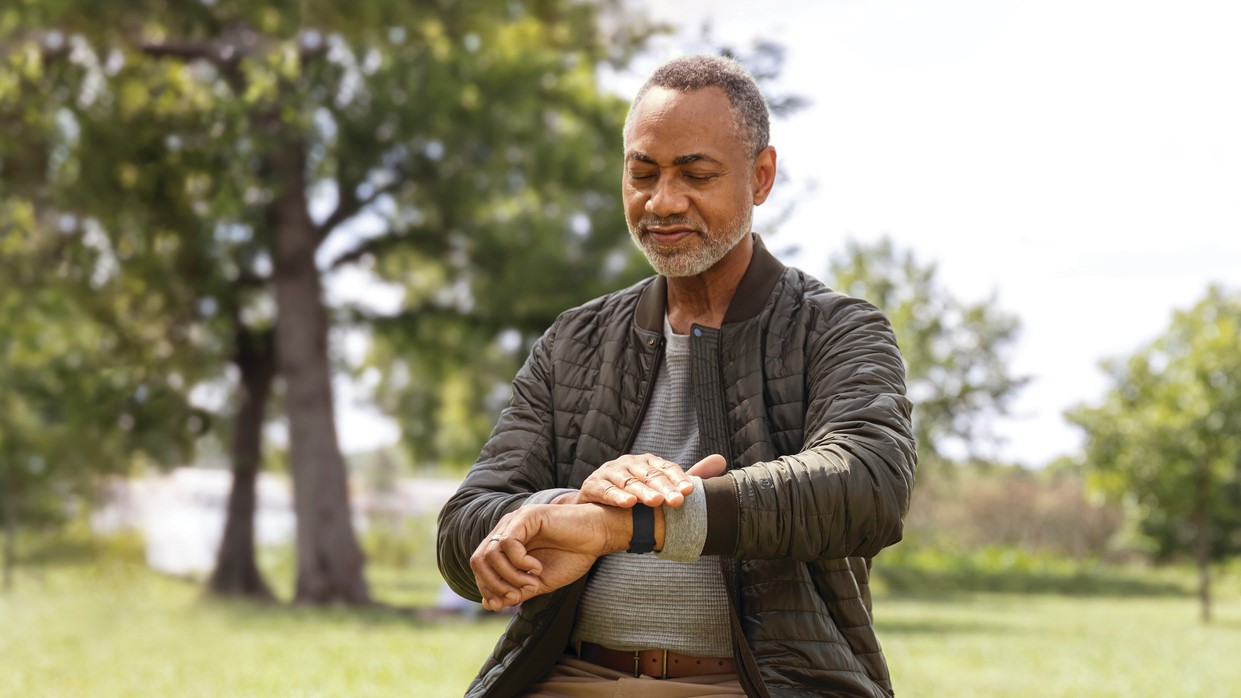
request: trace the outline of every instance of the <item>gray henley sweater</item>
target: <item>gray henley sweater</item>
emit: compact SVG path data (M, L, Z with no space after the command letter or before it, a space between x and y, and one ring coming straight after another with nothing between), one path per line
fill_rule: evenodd
M586 641L621 650L660 648L698 656L728 656L732 653L726 591L717 556L700 557L706 534L706 505L701 481L680 508L665 507L665 543L661 552L647 555L616 554L603 557L596 564L581 601L572 638L573 643ZM632 454L653 453L688 468L706 455L701 449L692 392L690 336L674 335L665 317L666 350L648 408L635 439ZM559 489L536 493L526 503L545 503L567 490Z

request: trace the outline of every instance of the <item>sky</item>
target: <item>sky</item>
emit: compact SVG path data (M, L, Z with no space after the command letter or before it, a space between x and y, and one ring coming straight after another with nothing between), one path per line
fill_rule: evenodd
M785 176L754 223L774 250L798 249L784 260L820 276L845 239L872 241L884 236L938 267L941 283L957 297L977 303L995 294L998 307L1020 318L1022 332L1011 358L1014 373L1033 377L1007 417L993 424L1003 441L997 456L1034 467L1079 448L1082 436L1061 418L1067 407L1100 400L1109 386L1098 362L1130 354L1168 328L1174 309L1191 307L1212 283L1241 288L1241 2L1079 0L851 0L750 2L682 0L647 5L653 15L685 28L685 38L668 39L638 68L648 70L663 59L700 48L700 27L707 20L716 39L743 49L759 36L786 46L786 62L777 90L807 97L812 104L792 117L773 121L771 141ZM792 204L792 216L769 232L775 213Z
M846 239L872 241L884 236L938 267L941 284L960 299L978 303L994 295L999 308L1018 317L1023 329L1011 356L1013 373L1033 378L1014 403L1011 415L992 424L1002 441L996 457L1034 467L1080 448L1081 435L1061 418L1067 407L1100 400L1108 386L1099 361L1129 355L1168 327L1174 309L1193 306L1211 283L1241 289L1241 40L1241 3L1233 1L1045 0L794 0L636 2L651 15L684 29L610 81L627 97L662 59L704 48L698 37L705 21L715 39L742 49L761 36L787 48L784 70L774 89L808 98L810 106L771 125L782 180L756 216L755 228L785 261L819 276ZM365 404L364 391L338 384L341 443L349 451L396 441L396 428ZM774 220L786 209L792 213L776 227Z

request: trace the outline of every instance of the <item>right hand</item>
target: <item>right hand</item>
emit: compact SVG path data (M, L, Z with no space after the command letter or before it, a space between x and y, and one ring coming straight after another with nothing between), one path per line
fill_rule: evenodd
M505 515L476 549L470 560L484 609L496 611L570 584L586 574L599 556L625 549L632 534L630 513L620 509L595 505L566 507L531 504Z
M630 508L640 502L652 507L664 504L675 508L683 504L685 496L693 491L694 483L690 475L705 479L723 474L728 466L724 457L717 454L708 455L686 471L680 465L653 455L640 455L626 455L603 464L586 479L578 492L562 495L554 501L558 504L577 504L594 503L625 508Z

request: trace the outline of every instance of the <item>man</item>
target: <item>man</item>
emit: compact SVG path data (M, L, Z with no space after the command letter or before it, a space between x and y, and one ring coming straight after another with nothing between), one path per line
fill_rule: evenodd
M696 55L672 61L656 71L635 97L624 129L623 195L629 232L660 275L562 314L536 345L514 382L512 398L472 471L439 516L439 564L452 589L492 610L521 605L467 695L891 696L887 668L873 631L868 586L869 558L899 540L913 482L915 460L903 364L889 325L872 305L831 292L814 279L777 261L750 230L753 208L766 200L775 179L776 152L768 143L768 111L754 80L730 59Z

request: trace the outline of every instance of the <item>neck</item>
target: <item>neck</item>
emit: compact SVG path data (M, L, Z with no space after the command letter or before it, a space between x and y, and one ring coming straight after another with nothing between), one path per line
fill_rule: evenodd
M676 334L688 334L693 324L716 328L720 327L737 288L749 265L753 251L752 235L745 235L741 241L712 267L699 275L688 277L671 277L667 279L667 314L670 325Z

